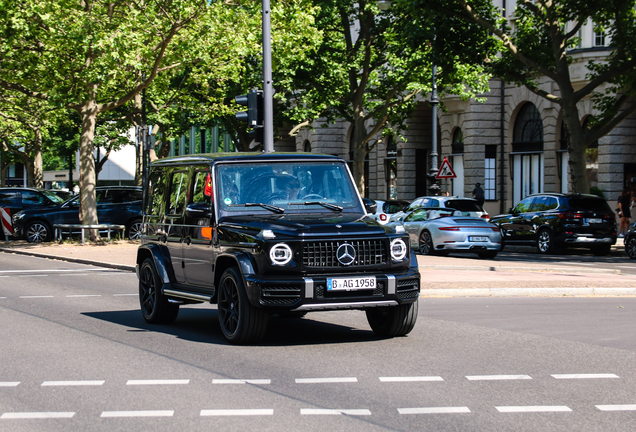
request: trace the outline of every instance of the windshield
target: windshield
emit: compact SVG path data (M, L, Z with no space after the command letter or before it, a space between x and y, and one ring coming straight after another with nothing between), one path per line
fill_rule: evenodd
M613 213L606 201L600 198L591 198L582 197L578 198L570 198L569 203L570 210L579 211L589 211L600 212Z
M264 164L251 162L243 164L224 164L216 167L217 198L222 210L229 212L243 212L268 211L277 213L310 210L332 211L337 212L349 208L359 207L359 199L345 165L340 162L285 162Z
M60 204L66 201L57 195L47 190L42 190L41 192L48 198L52 201L57 204Z

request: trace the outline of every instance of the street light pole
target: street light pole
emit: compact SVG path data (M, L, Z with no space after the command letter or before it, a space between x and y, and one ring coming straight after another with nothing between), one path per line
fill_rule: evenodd
M274 151L273 140L273 97L272 74L271 49L271 13L269 0L262 0L262 25L263 47L263 87L264 133L263 140L264 152L269 153Z
M437 184L436 177L438 170L437 134L437 108L439 101L437 91L436 76L437 66L433 64L432 73L432 92L431 96L432 118L432 130L431 137L432 141L431 146L431 166L429 178L430 182L429 190L431 195L438 195L441 187Z

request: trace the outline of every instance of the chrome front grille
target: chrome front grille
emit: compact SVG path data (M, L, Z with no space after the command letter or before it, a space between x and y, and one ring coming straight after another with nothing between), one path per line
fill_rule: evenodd
M332 268L362 266L374 266L386 264L387 260L387 254L383 240L379 239L372 240L354 240L326 241L308 242L303 245L303 266L313 268ZM346 265L339 262L337 258L337 250L344 243L352 245L356 253L356 257L352 264Z

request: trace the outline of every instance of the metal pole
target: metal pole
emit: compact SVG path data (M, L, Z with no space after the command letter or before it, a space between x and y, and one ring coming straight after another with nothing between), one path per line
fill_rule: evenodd
M263 92L264 126L264 142L263 144L265 153L269 153L274 151L273 138L273 97L272 74L271 51L271 13L269 0L262 0L262 24L263 46Z
M148 165L147 156L148 152L147 137L146 112L145 87L142 91L142 129L141 127L142 138L141 142L142 146L142 180L143 192L145 196L147 189L147 177Z
M440 187L435 180L438 170L437 134L437 108L439 101L437 92L436 77L437 66L433 64L432 75L432 92L431 96L432 116L432 132L431 137L432 141L431 160L431 168L429 177L433 179L432 183L429 188L431 195L438 195Z

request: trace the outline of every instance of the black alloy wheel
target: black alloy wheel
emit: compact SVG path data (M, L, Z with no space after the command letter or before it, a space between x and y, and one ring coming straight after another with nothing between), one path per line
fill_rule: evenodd
M268 315L266 312L251 305L247 296L242 277L239 271L236 267L230 267L222 275L219 287L218 302L218 315L220 326L224 336L230 343L237 344L242 344L256 342L264 336L267 327Z
M161 291L163 284L156 271L154 263L151 258L146 258L143 263L140 269L139 282L139 298L142 315L147 322L155 324L167 324L173 322L177 317L179 310L179 305L174 303L170 303Z
M141 237L142 232L143 224L141 219L134 219L128 226L126 230L126 234L128 239L131 240L139 240Z
M26 226L25 233L26 240L31 243L36 243L50 241L52 236L51 230L49 226L44 222L39 221L35 221L30 223Z
M411 332L416 323L418 312L418 300L412 303L386 307L370 308L365 310L368 322L373 331L379 336L384 337L392 337L403 336Z
M419 249L422 254L427 255L434 255L434 247L431 235L429 231L425 230L421 232L419 240Z
M554 244L554 240L552 232L548 228L544 228L539 231L537 238L537 248L540 253L545 254L554 253L556 250L556 245Z
M636 259L636 235L632 235L627 237L625 241L625 250L630 259Z

